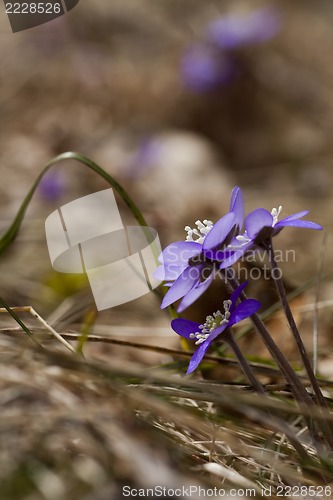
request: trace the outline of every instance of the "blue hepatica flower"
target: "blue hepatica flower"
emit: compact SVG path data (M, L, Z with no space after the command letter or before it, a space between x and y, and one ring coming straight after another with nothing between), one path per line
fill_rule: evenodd
M245 46L262 43L274 37L280 29L280 19L276 11L267 8L257 10L244 14L229 14L215 20L208 25L203 42L192 44L185 52L181 64L181 73L185 86L190 90L198 93L209 92L229 83L239 72L239 62L235 57L235 52Z
M195 340L195 344L199 346L192 356L187 372L188 374L194 371L198 366L202 360L207 350L213 341L219 337L223 340L222 334L227 329L239 322L255 313L260 308L260 304L257 300L251 299L247 299L236 306L237 301L247 282L245 282L234 291L229 300L223 301L224 313L217 311L211 316L207 316L205 323L201 324L184 319L179 318L172 321L171 325L174 331L179 335L190 340Z
M208 26L207 33L207 39L218 48L226 50L233 50L244 46L258 43L262 43L274 37L280 31L280 19L276 12L272 9L264 8L242 15L230 14L214 21Z
M322 230L322 226L311 221L299 220L310 212L306 210L293 214L284 218L279 221L278 218L282 210L282 205L278 209L273 208L271 212L263 208L259 208L253 211L246 217L245 224L245 231L242 235L238 235L234 237L231 243L227 248L230 252L229 257L226 252L223 261L219 268L227 268L233 264L247 252L254 249L262 248L266 248L266 244L285 227L291 226L309 229Z
M57 171L53 170L46 173L41 180L38 187L40 195L47 201L51 202L55 202L59 200L64 193L66 189L66 181L61 171Z
M219 269L220 264L214 257L216 252L224 250L243 226L244 216L244 204L240 188L235 187L232 193L229 212L214 224L210 220L196 221L196 228L185 227L187 234L186 241L179 241L168 245L158 258L162 265L158 267L154 274L157 279L167 281L170 287L161 304L162 309L182 298L181 302L177 310L181 312L194 302L208 288Z
M235 73L235 66L233 60L214 48L203 44L194 44L188 48L183 57L181 64L181 72L184 84L191 91L199 93L211 91L229 82L233 77Z
M146 174L146 172L154 168L158 163L162 148L159 140L152 137L147 137L141 141L137 150L129 162L126 166L125 171L125 175L130 178L134 179Z

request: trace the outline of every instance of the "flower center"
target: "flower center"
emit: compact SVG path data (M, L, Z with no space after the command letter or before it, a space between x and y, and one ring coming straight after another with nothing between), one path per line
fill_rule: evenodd
M209 233L213 226L213 222L205 219L202 223L199 219L195 222L196 228L192 228L189 226L185 226L185 231L187 232L186 241L193 241L202 244L207 234Z
M195 345L198 345L204 342L214 330L220 326L228 323L230 316L230 308L232 304L232 300L223 301L224 314L219 310L211 315L207 316L205 323L199 326L200 332L191 333L189 338L196 339Z
M282 210L282 206L279 206L279 208L273 208L271 212L272 217L273 215L273 220L272 227L274 227L278 221L278 218Z

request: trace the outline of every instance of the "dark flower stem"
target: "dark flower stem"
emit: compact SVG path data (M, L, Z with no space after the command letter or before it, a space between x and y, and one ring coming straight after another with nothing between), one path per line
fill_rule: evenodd
M280 299L289 325L293 335L311 384L317 401L320 406L327 407L327 405L313 371L311 364L301 337L288 302L285 290L281 276L281 271L277 264L274 253L274 252L271 240L267 246L268 255L272 270L271 276L274 282Z
M259 382L255 376L250 366L233 337L231 329L228 328L225 332L223 339L230 347L234 353L245 375L249 381L251 386L255 389L256 392L263 394L265 394L265 391L263 387Z
M272 240L267 244L267 248L272 271L271 275L276 287L282 305L290 328L294 337L298 349L315 395L316 402L323 408L328 408L327 403L322 393L319 385L314 373L304 345L290 308L281 276L281 273L276 261L274 251L272 244ZM332 435L333 429L331 424L323 419L321 426L326 439L332 451L333 449L333 439Z
M311 397L294 371L289 364L286 359L270 335L261 319L257 314L252 314L251 319L271 355L276 362L287 381L297 401L313 407L314 403ZM224 272L226 278L232 289L235 290L239 285L238 281L230 275L228 268ZM241 292L240 299L246 300L247 298L245 292Z
M278 365L282 373L286 379L296 400L310 408L316 405L314 401L280 350L270 335L261 319L257 314L252 314L251 319L271 355ZM314 441L320 447L320 439L317 431L315 427L314 422L311 418L306 418L307 424ZM326 440L331 450L333 450L333 442L332 433L329 424L325 424L325 420L322 423L324 430ZM231 276L227 268L224 272L225 278L234 291L239 285L238 281ZM248 296L242 291L239 298L246 300Z
M254 374L250 366L233 337L231 329L226 329L223 340L228 344L233 351L245 375L248 379L251 385L256 392L264 397L268 397L263 387L257 379ZM309 456L303 447L303 446L298 440L287 424L286 424L281 420L277 420L273 414L269 413L270 418L275 420L274 425L283 433L287 436L291 443L299 454L302 459L308 462Z

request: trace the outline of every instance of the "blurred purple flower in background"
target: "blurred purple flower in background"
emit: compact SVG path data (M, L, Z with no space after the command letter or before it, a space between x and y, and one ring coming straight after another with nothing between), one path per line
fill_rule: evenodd
M125 175L130 178L138 178L147 171L155 167L158 162L158 159L161 152L161 143L153 137L145 137L141 142L137 150L130 161L126 167Z
M224 16L210 23L205 32L204 42L194 44L186 50L181 63L181 73L184 84L189 90L199 93L208 92L228 83L237 75L237 63L234 55L235 51L249 45L262 43L272 38L279 32L281 24L278 13L271 8L257 10L246 14L232 14Z
M181 65L181 71L184 83L188 89L199 93L212 90L230 81L234 75L235 70L233 61L228 57L212 48L203 44L196 44L189 47L184 56Z
M212 22L208 27L206 32L207 40L219 49L230 50L239 48L244 46L258 43L262 43L274 37L280 31L280 19L276 12L272 9L262 9L243 15L230 14Z
M63 173L58 170L52 170L54 171L49 171L44 175L39 184L38 188L40 196L46 201L51 202L55 202L59 200L64 193L66 184L65 179Z

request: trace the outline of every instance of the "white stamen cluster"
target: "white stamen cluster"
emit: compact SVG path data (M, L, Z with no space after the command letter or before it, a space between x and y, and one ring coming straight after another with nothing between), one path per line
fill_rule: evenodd
M271 212L271 214L273 217L273 222L272 226L273 228L278 221L278 218L282 210L282 206L279 206L279 208L273 208Z
M190 334L190 338L196 339L195 345L198 345L204 342L214 330L220 326L229 322L230 314L230 308L232 304L231 300L225 300L223 303L224 310L224 314L219 310L211 315L207 316L205 323L199 326L200 332L192 333Z
M238 235L236 236L236 240L240 242L242 245L246 244L251 241L251 238L249 238L246 232L242 235Z
M251 238L249 238L246 232L246 230L243 235L238 235L234 238L240 243L238 244L229 244L227 248L231 250L238 250L251 241Z
M209 233L213 226L213 222L205 219L202 223L199 219L195 222L196 228L192 228L189 226L185 226L185 231L187 232L186 241L193 241L202 244L207 234Z

